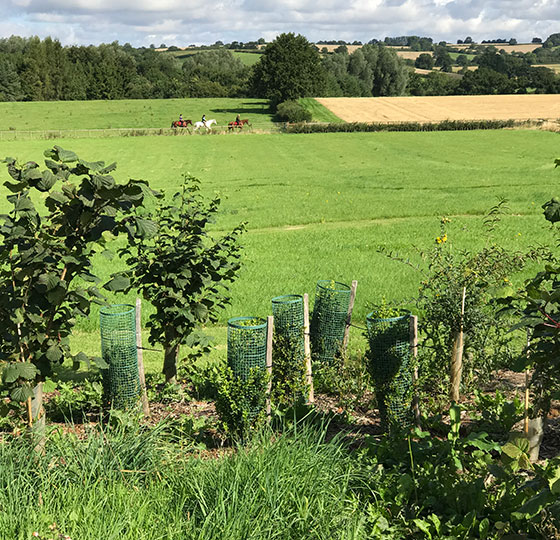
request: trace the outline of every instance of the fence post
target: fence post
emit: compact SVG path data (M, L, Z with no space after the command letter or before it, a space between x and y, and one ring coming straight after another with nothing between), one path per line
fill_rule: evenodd
M308 403L314 403L314 393L312 371L310 339L309 307L309 297L306 292L304 295L304 350L306 366L306 382L308 389Z
M414 386L413 407L416 423L419 428L420 425L420 414L418 392L416 385L418 380L418 368L416 364L416 360L418 355L418 318L416 315L412 315L410 319L410 340L412 356L414 360L413 381Z
M347 348L349 337L349 333L354 303L355 301L357 285L358 281L353 279L351 286L351 292L346 323L342 347L342 352L345 353Z
M272 363L273 341L273 336L274 316L267 316L267 334L266 357L266 367L269 379L268 381L267 388L266 412L268 423L271 419L271 402L272 380Z
M143 360L142 335L141 334L142 329L141 324L141 299L137 297L136 302L136 339L138 363L141 394L142 405L144 414L148 417L150 416L150 411L146 388L145 375Z

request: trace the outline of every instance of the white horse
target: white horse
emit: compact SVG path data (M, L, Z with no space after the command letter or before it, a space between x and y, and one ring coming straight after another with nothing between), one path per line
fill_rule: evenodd
M206 128L206 131L211 131L211 128L212 124L217 124L217 123L216 119L209 119L205 121L207 122L198 121L194 123L194 131L198 130L198 129L203 127Z

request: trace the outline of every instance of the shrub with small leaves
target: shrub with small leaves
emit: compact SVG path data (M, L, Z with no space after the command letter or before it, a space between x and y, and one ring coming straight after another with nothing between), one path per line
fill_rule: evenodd
M225 367L219 375L216 382L216 409L226 435L234 439L245 440L260 427L264 425L266 418L266 409L265 411L267 386L269 378L265 370L252 367L246 379L235 376L230 367Z

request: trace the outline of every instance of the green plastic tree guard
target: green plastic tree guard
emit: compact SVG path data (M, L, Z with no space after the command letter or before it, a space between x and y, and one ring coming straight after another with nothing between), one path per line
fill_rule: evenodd
M102 371L105 394L105 403L114 409L125 410L137 405L140 398L140 385L137 354L135 317L135 307L127 304L119 304L100 308L101 347L103 360L108 364L108 368Z
M368 368L374 384L380 413L382 428L386 430L396 428L409 426L412 419L412 393L413 373L410 349L410 313L391 318L376 318L373 312L366 317L369 349L367 353Z
M313 360L322 363L332 363L340 351L343 342L351 293L351 287L343 283L330 280L321 280L317 282L314 306L310 326L311 349Z
M234 375L247 381L251 368L259 368L266 369L267 320L257 317L237 317L228 320L227 351L227 358L228 364Z

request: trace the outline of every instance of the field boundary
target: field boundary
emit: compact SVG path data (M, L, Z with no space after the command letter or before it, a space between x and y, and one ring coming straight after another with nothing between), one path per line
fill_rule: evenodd
M519 128L540 129L548 131L560 131L560 118L544 118L540 119L529 118L525 119L493 120L446 120L439 122L396 121L370 122L317 122L295 123L278 122L259 126L255 123L248 129L241 131L234 130L234 134L258 134L287 133L291 134L357 132L408 131L459 131L483 129L496 129ZM195 132L189 128L111 128L55 130L0 130L0 141L45 140L67 138L71 139L154 136L173 136L216 135L229 133L227 126L219 126L207 134L202 130Z
M284 129L286 133L298 134L317 133L381 132L385 131L404 132L427 131L459 131L524 128L533 129L540 129L548 131L560 131L560 118L528 119L488 120L445 120L438 122L401 121L365 122L325 123L302 123L286 124Z

